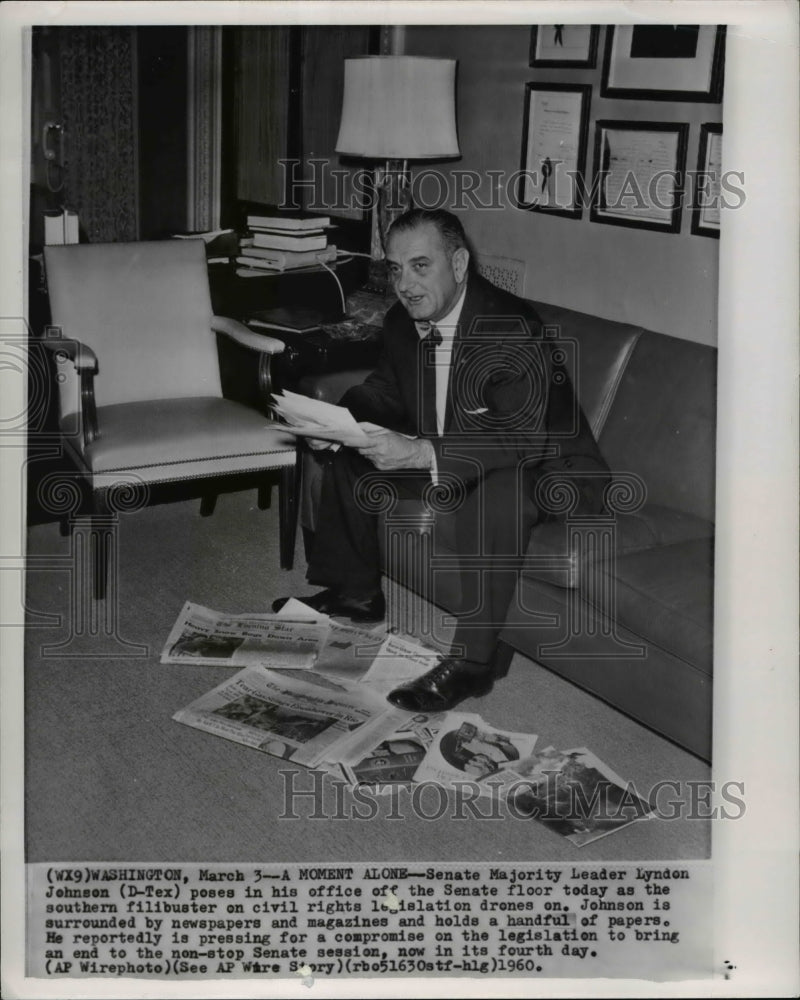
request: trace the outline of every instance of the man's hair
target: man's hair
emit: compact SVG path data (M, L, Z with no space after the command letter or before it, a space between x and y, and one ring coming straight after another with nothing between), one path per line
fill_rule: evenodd
M394 233L407 232L413 230L426 223L434 226L439 231L447 255L450 259L458 249L463 248L469 249L465 231L459 219L453 214L443 209L430 209L412 208L401 215L392 223L388 231L387 238Z

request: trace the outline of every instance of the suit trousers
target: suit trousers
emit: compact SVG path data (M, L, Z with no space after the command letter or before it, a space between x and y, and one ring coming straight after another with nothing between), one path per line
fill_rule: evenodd
M453 642L453 652L490 668L499 633L517 585L520 559L524 556L533 527L541 517L532 499L537 470L506 468L491 471L468 486L463 502L453 513L457 553L470 567L462 573L462 607ZM308 578L311 583L334 588L349 596L360 597L377 592L381 586L379 519L381 500L390 490L399 498L421 499L432 478L428 475L410 472L378 473L373 464L351 449L344 448L328 457L323 477L316 531L309 562Z

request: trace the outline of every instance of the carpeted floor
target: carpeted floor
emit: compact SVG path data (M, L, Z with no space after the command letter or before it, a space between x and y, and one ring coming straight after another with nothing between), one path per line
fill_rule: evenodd
M84 860L250 862L419 860L509 861L634 860L708 857L709 822L687 817L642 821L581 849L531 820L475 815L433 795L416 802L430 818L413 814L408 796L381 804L374 819L357 819L332 786L318 785L318 795L287 799L288 793L312 789L312 773L171 721L173 712L231 675L228 668L159 665L160 650L185 600L230 612L266 612L275 596L308 593L300 543L292 572L277 569L277 507L259 512L254 491L221 496L214 517L200 519L197 501L163 505L121 518L118 601L109 602L102 615L71 581L72 545L52 523L29 528L28 627L26 665L26 840L28 861ZM522 656L516 654L507 677L485 698L462 705L499 727L539 734L539 746L587 747L645 794L658 782L703 781L710 776L705 764Z

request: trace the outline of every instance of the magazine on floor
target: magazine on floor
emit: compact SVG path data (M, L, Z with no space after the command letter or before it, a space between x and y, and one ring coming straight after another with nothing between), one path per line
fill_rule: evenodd
M550 746L512 764L500 777L507 787L500 794L511 800L516 814L529 816L565 837L577 846L583 846L641 819L650 817L653 812L652 805L638 795L633 788L586 748L571 749L562 751Z
M431 781L446 785L465 780L485 781L522 759L530 757L537 739L537 735L504 731L488 725L479 715L455 712L448 712L415 776L416 782ZM486 795L492 794L492 786L486 785Z
M295 621L276 615L227 615L186 601L161 654L161 663L170 664L194 662L212 666L235 666L257 665L285 669L309 669L314 666L327 637L328 626L326 622Z
M337 760L360 728L388 711L385 701L362 685L325 687L304 680L302 674L278 674L261 667L247 667L173 715L175 721L308 767L314 767L323 760Z
M376 792L389 792L393 786L411 784L435 737L447 718L447 713L424 713L412 714L395 708L374 723L364 727L348 746L346 758L338 762L341 775L353 786L368 786Z

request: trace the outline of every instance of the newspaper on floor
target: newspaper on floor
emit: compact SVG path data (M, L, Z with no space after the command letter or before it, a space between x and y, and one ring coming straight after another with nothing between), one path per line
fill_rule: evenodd
M466 780L482 782L490 778L495 779L499 773L521 760L530 757L537 739L536 735L499 730L487 724L479 715L455 712L448 712L415 776L415 782L429 781L447 785ZM493 794L492 786L486 785L486 795Z
M447 718L447 713L419 713L413 715L395 708L374 723L364 727L348 746L346 756L338 761L340 772L352 786L367 786L378 792L389 792L393 786L410 784L414 781L416 772L426 755L436 735Z
M299 600L291 598L277 615L326 624L329 629L326 640L314 668L318 672L349 680L356 680L368 685L373 691L385 694L397 686L421 675L434 667L439 653L409 637L385 632L382 626L374 628L342 623L321 614Z
M327 688L305 681L302 674L291 675L277 674L262 667L248 667L174 714L175 721L308 767L313 767L324 760L337 760L361 727L375 720L387 711L386 703L363 686L352 685L347 688Z
M284 617L299 621L313 621L327 628L326 640L314 666L315 672L346 680L359 681L370 667L385 641L385 632L374 628L342 623L322 614L295 598L290 598L278 613L278 617Z
M397 686L417 678L434 667L440 655L437 651L433 650L406 636L389 633L378 651L372 663L361 679L361 683L368 685L377 692L387 694Z
M257 665L285 669L310 669L314 665L327 637L328 628L326 622L293 621L287 618L267 614L227 615L186 601L161 654L161 663L172 664L194 662L214 666L235 666Z
M653 815L653 807L638 795L632 787L585 748L561 751L551 746L514 763L499 776L504 786L500 794L512 802L516 815L529 816L565 837L577 846L585 845L636 821Z

